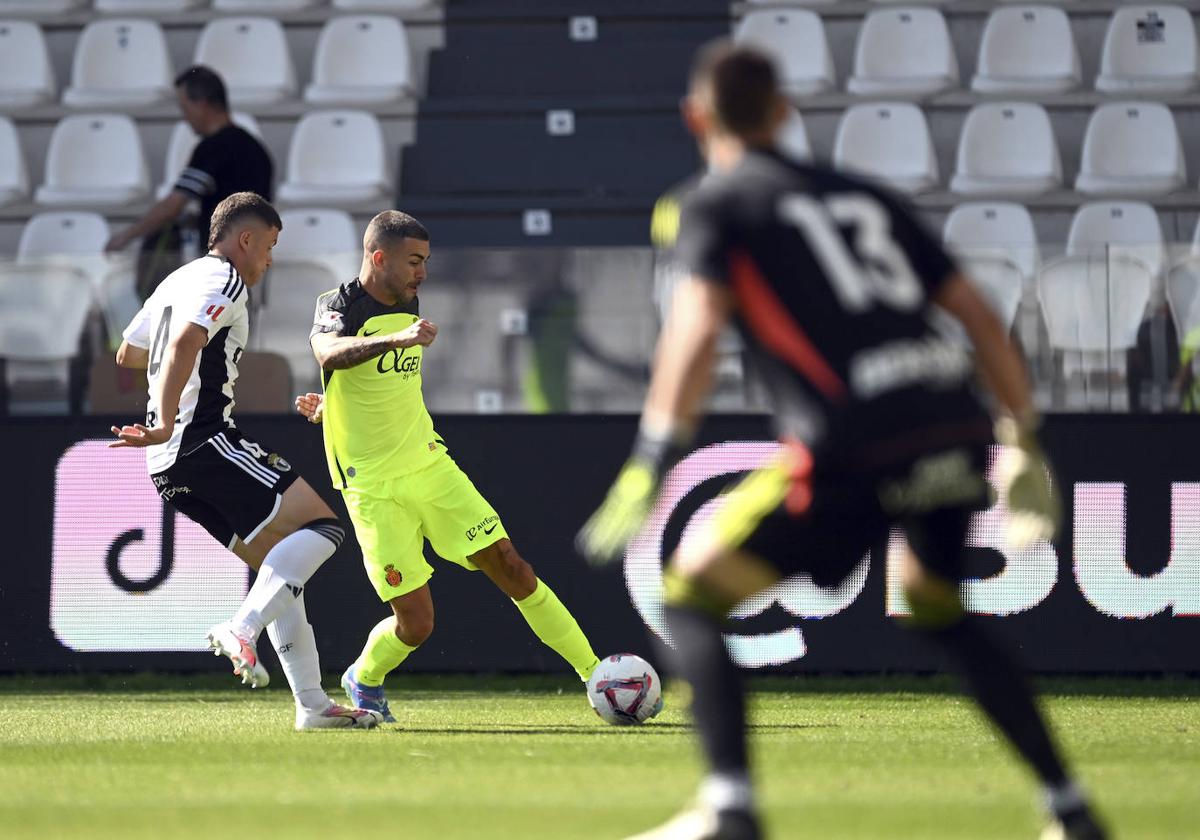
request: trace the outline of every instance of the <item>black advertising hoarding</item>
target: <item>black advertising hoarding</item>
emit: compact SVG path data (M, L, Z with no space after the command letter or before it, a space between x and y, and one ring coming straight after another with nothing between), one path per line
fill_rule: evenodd
M191 522L164 509L145 474L140 451L107 449L105 418L87 421L10 421L2 428L10 442L10 487L3 517L9 548L0 578L0 672L136 669L207 670L226 666L203 652L206 627L231 615L249 585L246 569ZM1196 456L1195 421L1186 417L1061 416L1048 418L1045 436L1067 506L1066 527L1055 545L1043 543L1011 557L999 550L1003 512L981 514L972 532L971 579L964 586L968 604L1021 650L1023 661L1041 672L1200 672L1200 456ZM661 605L657 596L662 555L720 505L715 496L741 472L763 461L773 451L764 417L711 417L699 447L672 472L658 510L623 564L599 572L589 569L571 549L574 532L601 498L628 450L636 420L609 416L464 416L439 418L437 426L453 455L497 508L518 548L576 615L600 654L629 650L660 659ZM922 671L939 669L938 657L888 619L906 610L893 573L896 545L878 545L839 589L820 589L804 578L787 581L739 608L730 647L743 665L795 671ZM433 559L436 630L405 668L444 671L561 671L566 667L535 640L511 603L483 577ZM386 612L367 583L352 537L309 583L305 597L326 670L339 670L358 653L367 632ZM285 458L341 512L341 502L328 484L318 431L298 418L251 417L242 428Z

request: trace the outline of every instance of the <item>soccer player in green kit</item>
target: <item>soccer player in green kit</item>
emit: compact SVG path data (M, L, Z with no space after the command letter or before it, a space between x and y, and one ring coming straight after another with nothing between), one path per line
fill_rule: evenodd
M297 407L310 421L323 423L325 451L334 486L342 492L372 585L394 613L374 627L361 654L343 675L342 685L356 708L381 712L386 721L394 722L383 691L383 679L431 635L435 609L428 581L434 571L422 555L425 538L440 556L469 570L482 570L514 603L535 634L569 663L586 682L599 662L576 620L515 549L497 513L448 454L424 404L421 389L421 354L436 338L437 326L419 316L417 290L425 278L430 251L429 233L414 217L391 209L376 216L366 228L360 277L318 297L310 342L323 372L324 395L307 394L297 398Z

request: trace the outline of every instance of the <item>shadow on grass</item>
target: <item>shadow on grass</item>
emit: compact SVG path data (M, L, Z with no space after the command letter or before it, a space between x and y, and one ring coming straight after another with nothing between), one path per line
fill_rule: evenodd
M520 735L524 736L551 735L594 735L602 737L624 737L625 733L635 732L641 735L676 735L692 730L691 724L655 721L639 727L609 726L599 726L592 724L563 724L536 726L505 725L501 724L477 727L447 727L407 726L402 723L393 727L388 727L383 731L399 735ZM777 731L842 728L833 724L755 724L748 727L752 731Z
M46 675L0 675L0 695L47 693L149 694L164 702L179 699L175 695L198 696L206 702L232 702L246 699L241 695L269 698L287 696L287 688L282 678L267 689L251 690L242 688L233 676L214 673L139 673L131 674L102 673ZM471 694L511 697L574 694L582 691L579 682L569 675L491 674L425 674L401 673L391 676L388 689L397 696L414 700L455 699ZM805 675L785 676L750 676L747 685L754 692L806 695L905 693L925 695L960 693L958 681L948 675ZM1200 678L1193 676L1108 676L1037 677L1033 682L1042 696L1200 698ZM325 680L326 687L336 687L339 675L327 674Z

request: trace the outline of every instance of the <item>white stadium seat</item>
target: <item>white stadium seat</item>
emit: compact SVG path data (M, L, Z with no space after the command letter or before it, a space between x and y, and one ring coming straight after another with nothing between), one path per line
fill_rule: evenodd
M110 235L110 227L102 215L86 211L47 211L32 216L22 230L17 251L17 262L24 264L66 264L84 273L89 279L95 297L103 302L108 274L123 258L111 260L103 252ZM125 327L123 323L116 327L118 332Z
M0 0L0 14L9 12L30 13L49 16L68 12L83 6L89 0Z
M1069 232L1066 253L1073 256L1087 256L1115 254L1132 258L1144 263L1155 278L1162 274L1167 261L1161 225L1156 211L1150 203L1134 201L1096 201L1082 205L1075 213Z
M219 11L250 12L284 12L302 10L316 5L316 0L213 0L213 8Z
M1143 102L1107 103L1096 108L1089 120L1082 148L1080 170L1075 185L1077 191L1089 194L1123 196L1153 196L1172 192L1185 184L1186 174L1182 146L1174 118L1169 108L1161 103Z
M343 210L330 208L298 208L284 211L281 216L284 226L272 251L274 257L281 260L302 261L350 251L360 253L362 249L362 237L349 213Z
M317 104L364 104L387 103L413 95L412 65L408 39L403 23L394 17L373 15L339 17L329 20L322 29L317 43L313 65L313 82L305 89L305 100Z
M36 190L35 201L45 204L122 204L147 199L150 188L148 171L138 130L132 119L124 115L75 115L64 118L54 127L48 147L43 184Z
M959 204L948 215L943 228L943 241L951 252L965 259L988 258L1010 260L1017 266L1025 283L1032 282L1040 262L1040 249L1032 218L1028 210L1022 205L1010 202L991 202L982 201Z
M938 10L927 8L876 9L867 15L858 36L854 57L854 72L847 84L847 90L858 95L882 97L930 95L959 85L959 68L945 19Z
M835 167L875 178L902 192L915 194L935 187L939 179L937 163L927 122L920 108L910 103L859 104L846 110L839 123L834 143L833 162Z
M1168 274L1166 282L1166 297L1171 316L1180 342L1192 331L1200 326L1200 256L1194 255L1173 266Z
M33 215L23 228L17 251L17 260L25 262L59 257L92 256L103 255L105 245L110 237L110 229L104 217L97 213L88 211L47 211Z
M396 12L421 10L439 5L440 0L332 0L332 6L339 10L364 12L375 11L383 11Z
M1136 345L1138 331L1166 259L1159 219L1153 207L1143 202L1093 202L1080 207L1073 218L1065 256L1044 263L1038 278L1038 294L1051 346L1060 351L1066 385L1066 408L1094 407L1127 408L1126 351Z
M206 0L95 0L95 7L97 11L114 14L167 14L187 11L201 5Z
M1048 114L1040 105L1025 103L989 103L975 106L967 115L958 144L956 171L950 182L950 189L958 193L1004 196L1036 195L1061 186L1062 178L1061 159Z
M256 349L270 350L286 357L290 365L295 386L302 391L320 390L320 373L308 340L308 328L311 324L318 295L337 287L350 278L338 277L325 263L310 261L293 261L275 260L267 273L263 290L263 305L259 312L253 339Z
M1127 93L1175 93L1191 91L1197 85L1200 68L1198 64L1196 31L1190 11L1178 6L1146 6L1122 6L1116 9L1107 29L1096 86L1099 91Z
M1062 371L1067 387L1066 408L1092 407L1127 408L1128 394L1125 379L1127 369L1126 352L1133 348L1150 299L1154 278L1145 264L1128 256L1117 254L1106 256L1064 256L1044 263L1038 277L1038 295L1051 347L1062 353Z
M279 186L279 199L294 203L340 204L364 202L383 198L390 193L392 186L387 159L387 151L379 122L371 113L340 110L308 113L296 125L289 147L286 181Z
M28 21L5 20L0 22L0 109L21 108L45 103L55 98L57 87L56 79L43 33L39 25Z
M835 81L833 61L821 18L811 10L790 8L755 10L745 15L735 29L735 41L759 48L771 55L776 61L781 85L789 96L809 96L829 90L834 87Z
M343 210L328 208L298 208L281 212L283 226L276 245L272 252L273 258L282 261L306 261L323 263L332 270L341 283L355 276L361 263L363 249L362 232L355 224L350 214Z
M181 120L174 125L168 141L163 171L163 178L157 190L157 197L161 198L170 193L191 156L200 139L186 122ZM234 123L261 140L262 136L258 122L252 115L241 112L233 112L230 117Z
M779 149L797 161L807 162L812 159L811 147L802 115L796 109L792 108L779 132L777 141Z
M149 20L121 18L92 21L84 28L73 56L71 85L63 92L64 105L82 108L122 108L146 106L163 102L172 95L174 77L163 31L157 23Z
M68 266L47 264L43 265L0 265L0 358L5 359L7 385L10 390L9 412L22 414L22 396L26 396L25 406L30 413L66 412L70 359L77 354L86 319L93 300L88 278L83 273Z
M27 166L22 152L16 127L9 118L0 116L0 205L11 203L28 197L30 188Z
M211 20L201 32L195 50L194 63L209 66L219 73L226 84L231 105L235 107L246 107L272 104L295 97L297 89L294 66L289 52L286 33L278 20L260 17L230 17Z
M1071 90L1079 86L1081 79L1080 59L1069 20L1063 9L1047 6L1013 6L994 9L988 17L980 44L977 71L970 84L973 90L986 93L1058 93Z

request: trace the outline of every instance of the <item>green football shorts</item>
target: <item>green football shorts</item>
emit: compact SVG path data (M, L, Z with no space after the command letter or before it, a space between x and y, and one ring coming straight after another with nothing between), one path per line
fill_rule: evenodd
M366 488L347 488L342 491L361 551L367 573L380 598L385 602L420 588L428 582L434 571L424 557L424 541L428 539L435 552L443 558L473 571L478 568L467 558L506 537L507 533L496 512L448 454L419 471Z

